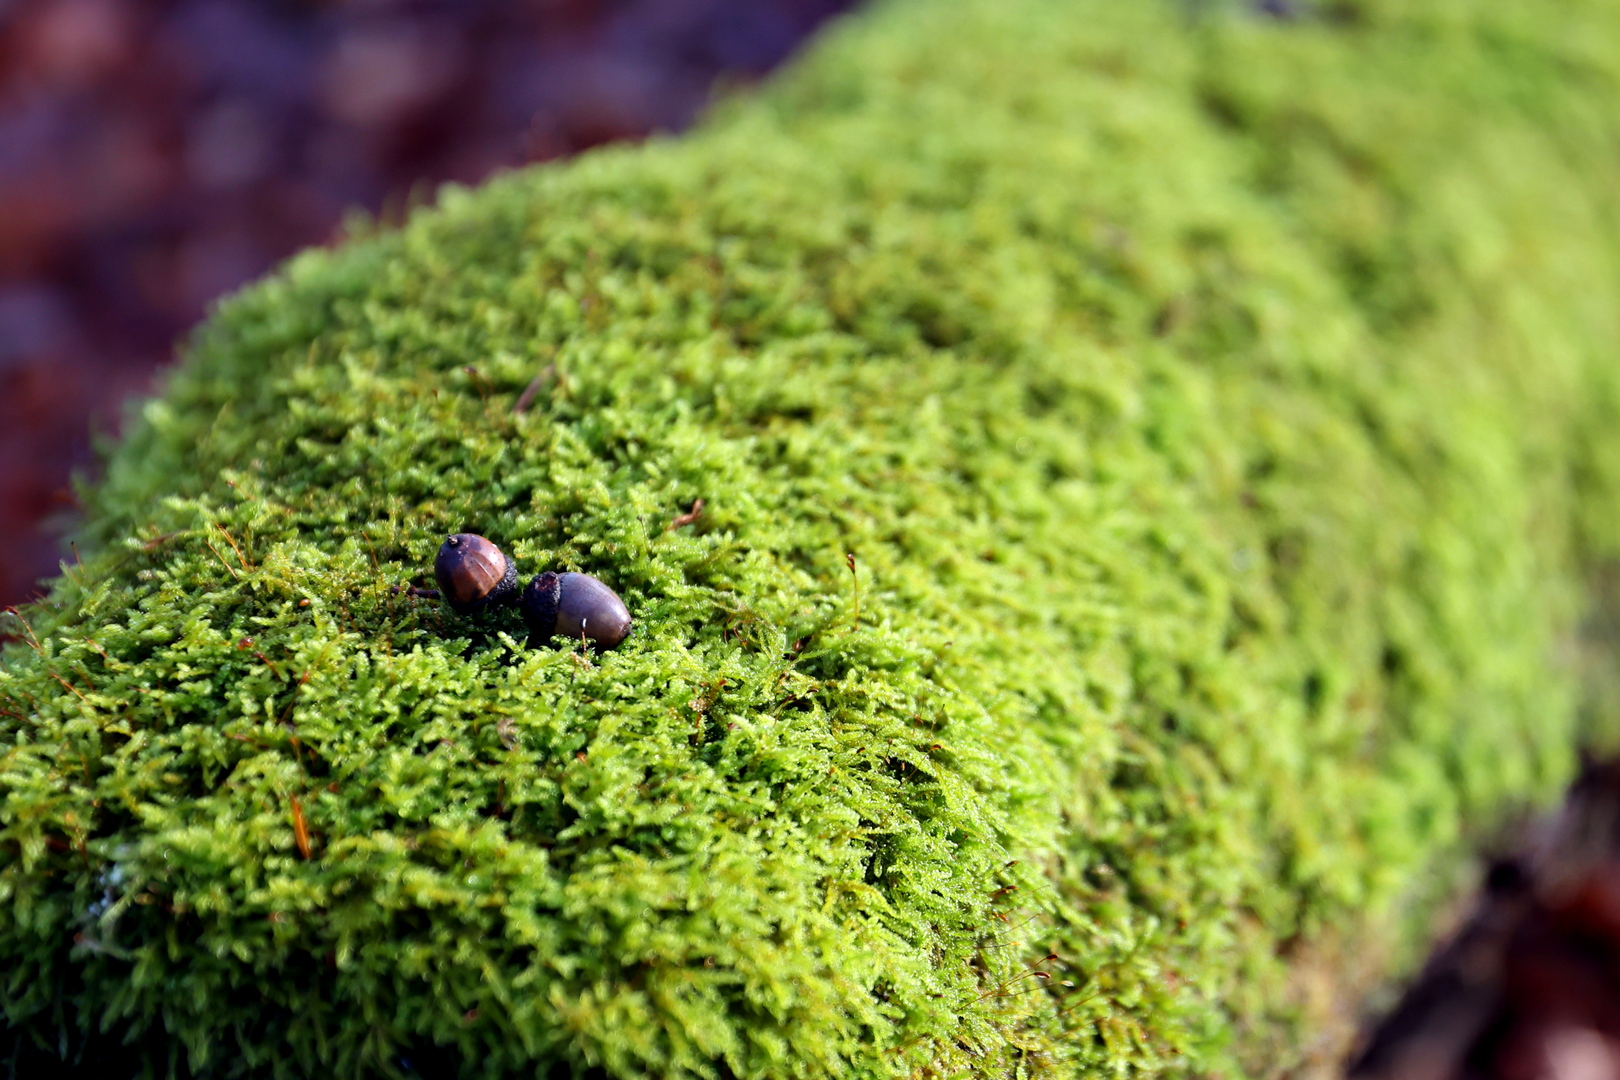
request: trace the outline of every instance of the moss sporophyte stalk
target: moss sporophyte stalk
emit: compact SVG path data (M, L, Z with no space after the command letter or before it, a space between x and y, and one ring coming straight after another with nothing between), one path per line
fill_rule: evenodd
M1620 7L1362 0L1280 22L1241 5L1095 0L891 0L842 23L787 75L684 136L512 174L474 193L451 187L407 224L303 255L219 309L89 489L78 564L13 619L0 673L0 994L7 1054L38 1076L61 1051L121 1075L762 1077L1267 1075L1299 1065L1357 988L1355 959L1399 954L1432 869L1512 801L1546 798L1569 775L1576 737L1607 735L1611 718L1581 709L1568 644L1582 607L1581 574L1620 551L1620 303L1613 146L1620 145ZM490 537L524 573L591 573L620 594L636 625L618 649L529 648L522 610L508 602L465 617L412 589L452 533Z

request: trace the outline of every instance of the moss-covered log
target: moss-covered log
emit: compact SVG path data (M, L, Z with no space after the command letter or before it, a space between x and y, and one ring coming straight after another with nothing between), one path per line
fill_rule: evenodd
M696 134L447 192L407 224L301 257L218 312L90 490L83 555L19 621L0 673L0 995L11 1041L57 1049L127 1039L157 1074L358 1077L445 1068L484 1078L597 1066L611 1076L737 1077L1269 1072L1303 1054L1312 1015L1288 991L1291 958L1400 907L1424 869L1509 801L1545 796L1567 776L1582 721L1567 651L1583 567L1620 547L1620 201L1620 8L1606 0L1355 0L1285 18L1170 0L895 0L849 22L763 95L726 105ZM466 619L398 587L425 583L443 534L466 530L496 539L529 574L584 569L621 591L638 620L629 642L605 656L528 644L512 611Z

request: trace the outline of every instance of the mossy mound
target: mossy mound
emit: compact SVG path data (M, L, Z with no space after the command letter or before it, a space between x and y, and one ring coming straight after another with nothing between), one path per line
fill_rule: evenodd
M1283 22L1234 8L1093 0L891 2L846 25L762 97L723 108L697 135L515 175L335 251L307 254L225 306L114 456L91 498L87 540L0 668L0 996L14 1041L73 1054L103 1038L157 1074L348 1077L445 1071L488 1078L596 1068L618 1078L1269 1072L1303 1055L1310 1019L1285 988L1299 946L1392 907L1422 869L1509 800L1542 797L1567 775L1581 721L1566 654L1582 566L1619 549L1620 229L1612 178L1620 149L1620 8L1599 0L1365 0ZM425 582L441 537L465 529L495 538L529 575L547 567L589 570L621 590L638 627L617 653L528 646L514 612L467 620L394 587ZM668 528L699 497L701 519Z

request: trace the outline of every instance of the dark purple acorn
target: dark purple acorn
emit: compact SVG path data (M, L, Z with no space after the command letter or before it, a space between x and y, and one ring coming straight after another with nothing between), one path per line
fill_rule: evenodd
M464 615L513 600L517 592L517 568L495 544L477 534L456 534L449 537L441 547L435 562L435 574L443 597L457 613Z
M623 641L630 629L632 621L625 604L613 590L593 576L574 572L556 573L547 571L537 576L523 592L522 601L523 616L532 633L542 641L557 635L578 642L582 637L591 641L601 650L611 650Z

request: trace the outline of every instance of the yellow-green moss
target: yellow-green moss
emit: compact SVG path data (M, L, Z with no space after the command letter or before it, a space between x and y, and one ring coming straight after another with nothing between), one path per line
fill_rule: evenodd
M1620 162L1620 9L1602 0L1362 0L1281 22L1235 7L1118 0L900 0L845 24L763 97L726 106L696 134L448 192L402 229L304 255L221 309L112 458L91 498L85 545L0 666L0 997L13 1041L73 1053L107 1040L154 1073L298 1077L460 1073L489 1078L594 1066L617 1078L1263 1072L1288 1065L1262 1048L1308 1044L1283 995L1289 945L1396 904L1429 863L1508 801L1543 796L1566 775L1579 726L1565 651L1581 566L1620 547L1616 167ZM466 621L391 586L423 581L443 533L484 532L521 564L589 570L620 589L639 621L624 648L598 659L524 644L515 614ZM665 529L697 497L706 509L695 528ZM514 399L544 371L536 406L517 415Z

